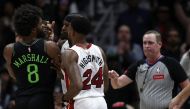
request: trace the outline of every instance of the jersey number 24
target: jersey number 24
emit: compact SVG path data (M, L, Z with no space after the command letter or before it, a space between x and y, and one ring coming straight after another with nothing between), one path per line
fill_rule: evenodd
M98 88L102 88L101 87L103 83L103 81L102 77L103 79L102 74L102 67L100 67L98 71L92 78L91 80L92 72L92 70L91 69L87 69L83 74L83 77L87 77L83 82L83 90L86 90L91 89L91 85L95 85L97 89Z

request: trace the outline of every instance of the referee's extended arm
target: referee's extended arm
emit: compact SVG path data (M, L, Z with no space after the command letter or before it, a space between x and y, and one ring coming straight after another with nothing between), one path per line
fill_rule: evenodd
M123 87L131 83L132 82L134 81L132 80L128 77L129 76L123 75L119 76L119 75L116 71L112 70L110 71L109 72L109 77L111 80L111 84L114 89L122 88Z

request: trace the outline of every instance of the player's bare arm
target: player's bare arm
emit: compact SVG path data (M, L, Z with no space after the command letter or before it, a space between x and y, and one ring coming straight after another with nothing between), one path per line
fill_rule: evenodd
M63 78L63 75L62 75L60 67L61 63L61 53L59 48L56 43L55 43L52 41L46 41L47 50L47 54L53 59L53 63L56 68L58 76L58 77Z
M108 73L108 69L106 56L103 50L99 47L103 57L104 63L103 73L104 85L104 92L106 92L108 90L109 86L109 82Z
M119 75L116 71L112 70L110 71L109 72L109 77L111 80L111 84L114 89L122 88L123 87L131 83L132 82L133 82L128 76L124 75L119 76Z
M68 89L66 94L64 95L63 99L65 100L69 100L71 99L78 94L81 90L83 85L82 86L82 81L79 69L77 64L78 58L78 56L75 51L69 49L67 50L61 54L62 61L61 66L61 68L65 70L65 72L68 76L70 81L70 85Z
M11 61L13 53L13 48L14 44L9 44L5 46L4 50L3 55L6 61L6 66L10 76L15 80L16 80L15 74L14 73L11 67Z

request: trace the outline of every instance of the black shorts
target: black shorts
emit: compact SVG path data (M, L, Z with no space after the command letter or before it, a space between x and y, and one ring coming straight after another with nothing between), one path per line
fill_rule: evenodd
M15 101L16 105L16 109L54 109L54 99L52 94L48 94L47 93L43 94L36 94L28 96L22 96L16 97Z

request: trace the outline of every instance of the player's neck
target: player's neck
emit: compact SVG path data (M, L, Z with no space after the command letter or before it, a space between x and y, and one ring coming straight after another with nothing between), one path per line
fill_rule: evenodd
M87 40L79 40L75 42L74 41L74 45L84 48L88 48L89 44L89 43L85 41Z
M17 37L21 37L20 38L19 42L28 43L29 43L33 42L36 38L29 36L19 36Z
M87 43L85 39L79 38L77 38L73 40L72 43L74 45L79 44L83 45L81 44L86 44Z

